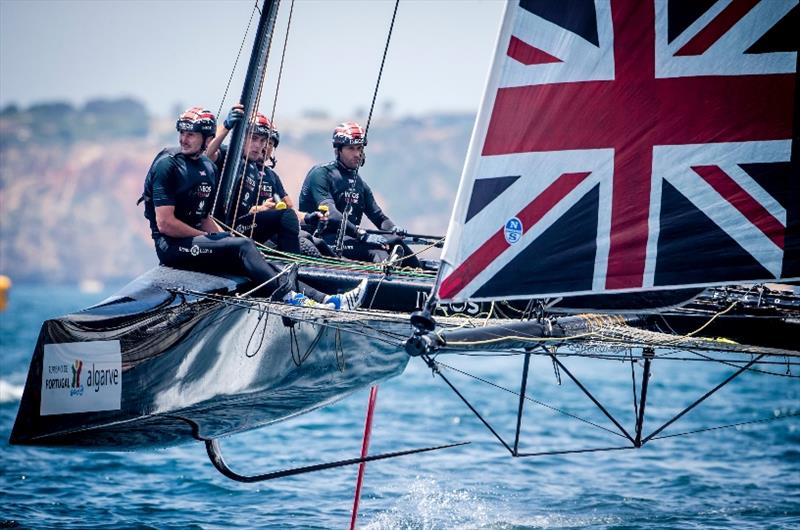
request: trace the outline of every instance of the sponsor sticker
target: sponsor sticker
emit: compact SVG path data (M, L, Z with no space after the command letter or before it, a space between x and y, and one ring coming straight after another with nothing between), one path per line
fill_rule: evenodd
M121 366L121 351L119 341L94 341L44 345L40 415L47 415L112 410L119 410L121 406L122 373Z
M513 245L519 241L522 235L523 231L523 227L521 221L515 217L511 217L506 223L504 227L504 233L505 239L508 244Z

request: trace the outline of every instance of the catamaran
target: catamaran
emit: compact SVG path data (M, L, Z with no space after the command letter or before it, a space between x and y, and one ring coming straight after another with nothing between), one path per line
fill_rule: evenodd
M513 456L529 456L518 448L531 356L545 356L576 383L626 441L624 448L641 448L730 381L752 370L797 378L800 332L800 265L800 183L798 131L797 42L791 26L799 11L797 0L686 2L599 0L592 2L539 2L519 0L507 4L437 271L403 269L401 260L378 264L289 256L265 248L270 258L287 263L286 271L327 292L344 291L366 277L370 283L364 306L353 313L294 307L263 297L246 278L156 267L96 306L43 322L10 443L112 450L129 450L201 441L215 466L232 479L253 481L440 448L424 448L247 477L232 472L220 457L219 438L289 419L401 374L411 359L422 359L470 408ZM480 355L515 354L523 357L515 441L504 440L447 377L442 357L463 352ZM661 425L645 431L648 378L654 366L674 353L731 366L731 375ZM626 428L568 368L588 357L624 361L641 380L634 397L635 426ZM264 1L241 101L249 117L255 113L278 2ZM221 189L229 197L246 130L240 126L233 135Z

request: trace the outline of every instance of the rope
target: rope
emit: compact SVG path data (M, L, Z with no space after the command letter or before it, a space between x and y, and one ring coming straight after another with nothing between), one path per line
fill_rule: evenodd
M250 18L241 43L232 69L222 98L216 115L219 116L223 107L234 75L243 49L245 44L247 35L251 26L253 18L256 12L259 11L257 0L251 12Z
M445 238L442 238L430 244L417 251L407 255L405 255L397 259L397 261L403 261L412 257L417 256L426 251L436 247L440 244L444 242Z
M216 116L220 116L235 72L251 26L254 15L257 11L260 13L258 6L257 0L254 3L254 7L251 13L250 18L239 49L222 98L220 102ZM216 208L220 192L221 186L217 186L214 202L212 206L212 212L217 210ZM227 160L227 155L225 160L223 160L223 171Z
M384 273L384 268L378 263L366 262L353 260L343 261L337 258L321 257L315 257L290 253L272 248L257 241L253 240L257 248L274 259L292 263L307 264L339 270L371 273ZM392 274L414 278L433 278L433 273L418 269L404 268L399 270L394 270ZM212 216L214 220L220 227L234 235L251 239L243 233L236 230L217 218Z
M388 34L385 46L377 80L373 95L372 101L365 129L365 141L368 136L368 133L374 108L379 88L383 70L393 30L393 28L399 4L399 0L396 0Z
M270 125L274 124L274 119L281 82L283 69L285 60L285 57L288 41L291 26L294 4L294 0L291 1L286 32L282 52L274 99L270 117Z
M275 131L274 120L282 77L282 73L285 60L286 49L288 41L294 5L294 0L292 0L281 57L275 93L270 116L270 129ZM256 207L253 213L253 219L250 228L249 238L252 239L256 223L256 216L258 212L258 198L260 197L264 174L267 163L267 157L263 158L259 172L259 178L256 193ZM270 35L270 41L267 56L268 58L271 47L273 34ZM261 93L260 91L256 108L260 107ZM241 195L241 186L239 192Z
M383 275L379 280L374 290L373 295L367 307L371 310L381 286L387 275Z
M345 330L349 333L366 337L383 342L397 348L402 348L406 337L406 333L399 333L395 334L385 330L377 328L367 323L361 316L351 312L341 316L350 319L346 322L337 322L333 319L342 312L324 307L317 307L312 310L305 308L299 308L280 302L269 300L263 300L269 304L279 304L276 309L281 308L283 313L292 313L289 317L294 320L337 330ZM258 311L264 313L269 310L260 308L260 301L230 296L182 289L174 291L181 294L187 294L250 310ZM315 313L327 312L324 318L317 317L311 318L303 316ZM397 322L402 320L405 324L405 319L395 318L385 318L383 320ZM376 312L372 312L364 317L374 316ZM365 331L372 331L371 335Z
M738 301L734 301L729 307L715 314L704 324L697 329L691 332L686 335L687 337L691 337L698 333L707 327L716 319L732 310L738 303Z
M675 437L685 436L710 431L737 427L745 425L769 422L792 417L800 416L800 412L796 412L782 415L730 424L728 424L678 433L660 436L652 438L653 440L657 440Z
M512 340L524 341L533 343L548 342L564 342L591 337L598 336L597 332L589 332L565 337L537 337L512 335L476 341L448 341L448 346L474 346L483 345Z
M456 349L448 349L446 346L439 349L439 353L445 353L465 357L511 357L524 355L525 351L515 350L495 350L491 352L466 352ZM596 354L584 352L564 351L554 351L561 357L576 357L599 360L628 361L629 357L627 353L623 354ZM654 358L666 361L697 362L705 362L724 363L734 367L738 368L740 364L750 362L745 360L738 361L717 359L709 357L708 358L684 357L666 357L662 355ZM772 375L786 377L800 378L800 376L790 376L786 374L766 371L760 371L751 367L749 370L763 373L766 375ZM776 361L761 360L758 364L769 365L785 366L785 361ZM552 352L545 353L532 351L531 353L535 355L544 355ZM639 356L636 360L641 360L644 358ZM800 363L791 363L794 365L800 366Z
M317 346L327 328L323 326L320 326L320 330L307 348L305 352L302 356L299 353L299 343L296 335L296 331L293 324L290 328L290 350L293 362L298 367L300 367L310 355Z
M268 310L259 313L258 321L253 328L253 332L251 334L245 349L245 353L246 357L251 358L255 357L260 352L263 345L266 333L266 327L269 320L270 312ZM260 325L262 325L262 329L260 341L253 354L250 354L250 347L256 332ZM263 319L263 326L262 324Z
M341 328L336 328L334 336L334 350L335 356L337 363L337 367L340 372L344 372L346 367L345 356L342 341L341 332Z
M260 289L269 283L273 281L286 274L292 270L292 266L286 266L281 272L265 281L248 291L237 296L242 298L246 298L254 292Z

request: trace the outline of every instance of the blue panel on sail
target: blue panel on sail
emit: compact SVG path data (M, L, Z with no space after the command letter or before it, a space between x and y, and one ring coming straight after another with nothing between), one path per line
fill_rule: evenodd
M596 46L598 45L598 37L595 5L594 0L560 0L555 2L551 0L520 0L519 6L530 12L556 24L582 37Z
M800 5L798 5L786 16L782 19L770 30L766 33L750 47L746 51L747 54L757 54L775 52L787 52L792 51L796 52L800 50L800 38L797 37L797 28L800 28Z
M467 222L516 181L521 177L517 176L509 176L476 180L474 184L472 193L467 211L465 222Z
M800 277L800 162L797 158L800 153L800 145L795 145L792 161L788 163L770 163L742 164L741 168L761 186L768 194L776 199L786 210L786 225L784 247L785 256L781 276L787 278ZM795 120L796 127L800 120Z
M671 185L666 183L662 194L661 223L657 262L654 279L654 285L726 283L732 281L770 277L771 273L767 270L732 238ZM686 238L687 232L703 234L702 238Z
M474 295L475 298L511 297L523 297L527 293L552 293L591 290L594 258L596 253L596 230L598 210L599 190L595 187L563 215L560 219L481 287ZM565 234L570 234L570 238L564 238Z
M672 42L675 38L679 36L692 24L715 4L717 0L671 0L668 4L668 42Z

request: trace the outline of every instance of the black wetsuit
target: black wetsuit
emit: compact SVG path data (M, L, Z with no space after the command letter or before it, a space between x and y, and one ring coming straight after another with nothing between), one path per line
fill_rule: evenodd
M327 164L313 167L304 180L299 199L299 207L301 211L316 211L320 205L327 205L329 209L329 220L322 237L331 247L335 247L337 236L345 208L350 204L351 208L347 221L343 246L343 255L348 258L373 262L382 262L388 258L388 252L381 247L363 242L358 236L358 228L364 215L379 229L387 231L391 230L396 226L378 205L370 188L355 170L351 170L336 160ZM410 255L411 251L398 236L385 236L388 246L401 245L405 255ZM404 260L404 266L421 267L420 262L414 255Z
M160 233L156 222L155 207L174 206L175 217L186 224L200 230L201 221L210 214L216 188L216 168L205 155L195 159L179 154L161 152L147 175L143 197L145 201L145 217L149 220L157 254L162 264L172 267L202 272L243 274L260 284L278 276L282 268L266 260L250 239L232 237L227 233L216 233L192 237L176 238ZM300 291L316 301L322 301L326 295L308 286L297 283L293 275L285 274L264 286L273 292L273 297L280 298L289 290Z
M236 217L234 225L235 230L261 243L273 240L279 250L297 254L301 253L299 238L299 222L295 211L290 209L272 209L259 212L255 214L249 213L251 208L277 196L277 201L288 195L278 175L270 168L264 167L262 172L259 164L252 161L240 165L240 175L233 187L234 210ZM222 169L222 164L226 156L225 149L221 148L217 161L218 174Z

